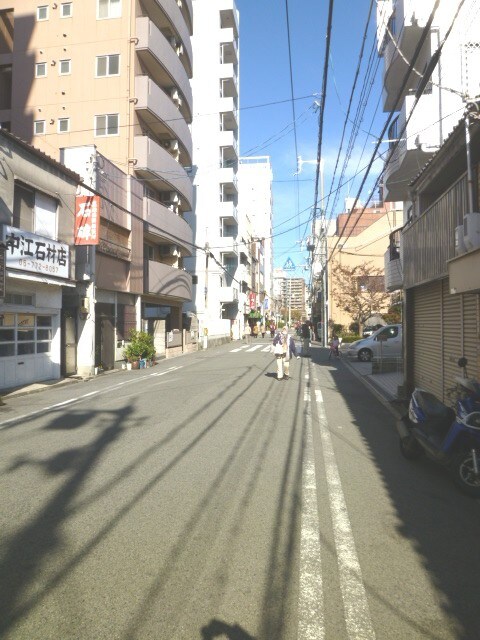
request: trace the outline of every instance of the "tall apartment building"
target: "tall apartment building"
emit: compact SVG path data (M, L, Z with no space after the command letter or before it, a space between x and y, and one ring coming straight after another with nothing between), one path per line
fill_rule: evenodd
M108 195L110 201L100 198L100 243L89 252L97 258L84 273L85 295L90 301L88 316L97 334L93 339L97 361L100 345L111 344L102 357L102 363L110 367L119 356L116 352L120 326L132 323L144 327L161 318L166 320L166 330L181 329L183 303L191 298L192 278L183 268L183 260L192 250L193 232L183 215L193 209L193 187L190 172L192 161L192 53L193 13L192 0L177 2L170 0L102 0L43 3L37 0L0 0L0 125L52 157L66 162L102 195ZM105 333L98 334L99 324Z
M190 219L195 228L195 242L197 247L192 258L186 260L186 267L194 278L194 294L191 308L198 316L201 331L211 341L230 339L231 331L236 338L241 333L239 303L242 286L239 270L239 258L246 250L239 224L238 209L238 110L239 88L238 78L239 60L238 52L239 16L234 0L193 0L195 31L192 41L195 60L195 72L192 83L195 100L195 109L193 125L195 210L195 220Z
M474 98L480 94L478 19L476 15L476 0L467 0L455 20L458 2L441 2L434 15L433 22L421 47L405 86L401 91L410 63L420 42L434 4L434 0L378 0L377 5L377 34L379 55L383 57L383 107L385 112L395 109L398 113L390 125L387 137L391 148L398 141L398 145L385 168L384 183L384 200L410 202L409 184L412 179L441 146L461 117L468 97ZM452 29L445 42L439 60L433 56L452 25ZM433 71L428 82L422 83L423 72L430 72L433 64ZM411 110L418 96L419 100L410 118ZM405 208L407 213L410 203Z
M252 296L242 302L252 309L252 302L256 311L260 308L262 317L267 321L269 316L273 314L272 308L273 288L273 251L272 228L273 203L272 198L272 181L273 177L271 164L268 156L241 157L239 167L239 181L240 201L239 212L242 220L249 218L254 240L258 246L258 280L255 288L251 289L255 295L255 301Z
M284 316L284 320L287 320L289 311L295 310L301 312L302 318L306 314L306 284L304 278L296 277L287 277L283 269L277 268L273 272L274 284L274 294L277 316L279 317Z

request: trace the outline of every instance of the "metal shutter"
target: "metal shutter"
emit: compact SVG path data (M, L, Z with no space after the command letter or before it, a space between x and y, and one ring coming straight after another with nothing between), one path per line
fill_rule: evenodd
M446 391L455 386L455 377L461 373L457 363L459 359L463 355L462 332L462 295L450 295L448 278L443 281L443 342L442 346L443 358L443 399L441 395L440 398L447 404L451 403Z
M480 294L475 293L463 294L463 354L468 360L468 373L469 377L480 378Z
M442 372L442 353L441 346L442 324L442 281L437 281L414 289L413 301L414 305L413 322L414 327L413 346L413 367L414 385L425 389L433 393L439 398L443 397Z

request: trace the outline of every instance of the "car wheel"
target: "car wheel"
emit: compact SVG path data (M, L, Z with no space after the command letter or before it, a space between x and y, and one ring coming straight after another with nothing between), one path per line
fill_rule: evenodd
M363 362L367 362L371 361L372 357L372 352L368 349L361 349L358 354L358 359Z

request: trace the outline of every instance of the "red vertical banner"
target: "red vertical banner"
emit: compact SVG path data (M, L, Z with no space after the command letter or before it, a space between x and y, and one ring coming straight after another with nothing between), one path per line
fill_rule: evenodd
M75 245L96 245L99 241L100 203L100 196L76 196L75 228L74 233Z
M249 300L251 310L256 308L256 294L252 292L249 295Z

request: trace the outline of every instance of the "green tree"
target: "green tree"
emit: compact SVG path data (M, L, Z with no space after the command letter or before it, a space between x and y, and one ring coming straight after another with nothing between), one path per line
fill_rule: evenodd
M332 293L338 307L350 315L353 322L357 323L360 333L365 322L373 313L380 312L389 302L391 297L384 287L384 276L381 270L372 266L371 262L364 262L354 266L341 265L337 263L332 268Z

